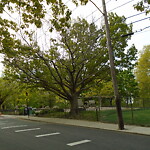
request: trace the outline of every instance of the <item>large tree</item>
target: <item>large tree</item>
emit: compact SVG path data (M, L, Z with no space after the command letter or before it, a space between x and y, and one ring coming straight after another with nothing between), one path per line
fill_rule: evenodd
M41 80L43 83L42 85L41 82L35 82L31 75L35 74L36 70L38 70L38 76L46 72L49 78L48 82L51 84L54 77L59 83L59 85L63 81L58 73L59 73L57 67L63 64L63 66L67 66L71 64L70 59L73 58L72 65L74 64L74 57L72 57L75 53L71 51L72 47L67 48L69 44L72 45L71 43L76 41L76 39L70 42L68 40L67 33L68 35L67 29L71 25L69 21L71 13L62 2L61 0L46 0L47 3L43 3L43 1L35 0L28 1L28 0L21 1L19 0L13 1L15 0L10 0L7 2L3 0L1 4L1 12L8 11L19 11L20 20L19 18L20 25L16 28L17 24L11 21L1 18L0 22L2 26L0 32L1 30L2 51L7 54L6 61L7 59L7 64L10 60L11 65L13 64L18 67L18 71L17 69L15 72L13 68L7 72L17 76L19 75L14 73L17 71L22 73L22 75L26 71L19 71L22 70L20 66L28 66L28 64L32 64L29 69L31 70L25 73L29 76L27 77L23 76L19 76L22 79L33 81L41 86L47 84ZM61 41L64 44L56 44L55 40L51 40L54 42L51 46L51 52L49 53L48 51L45 53L38 51L42 47L38 47L36 43L32 41L31 35L31 30L26 28L32 27L31 24L36 26L37 28L41 27L45 19L48 15L47 11L51 8L52 17L47 21L50 25L50 31L56 30L60 32L62 37ZM10 35L9 28L19 32L21 28L23 30L20 34L24 36L21 39L25 40L28 45L24 45L19 41L14 41L14 35ZM122 46L127 46L126 41L127 43L128 37L125 37L124 43L121 43L123 40L114 42L114 46L118 51L120 46L121 47L120 51L119 55L121 54ZM99 71L101 70L96 66L92 67L88 65L89 61L87 59L84 67L82 69L83 72L85 68L85 72L90 76L90 70L95 68ZM118 40L118 36L129 33L130 29L129 28L123 29L114 31ZM92 42L86 42L92 44L88 45L88 49L98 44L92 45L95 40L97 43L100 37L101 39L101 32L97 37L93 36ZM104 37L105 40L100 41L103 45L96 48L104 47L102 48L105 53L107 49L106 46L106 38ZM60 89L64 91L67 95L66 89L62 86L58 88L57 93L59 93L59 96L62 96ZM62 57L63 56L60 52L64 47L69 50L63 54L65 57ZM79 43L74 46L81 46L81 42L85 42L81 37ZM90 58L91 60L90 62L96 64L97 62L92 58L96 58L95 56ZM89 79L83 80L85 76L83 75L81 80L88 82L93 80ZM79 54L83 54L87 57L87 53L78 52L77 59ZM87 4L88 0L81 0L83 4ZM67 73L69 69L63 73L63 77ZM37 58L34 62L29 59ZM94 78L95 75L91 75L90 78ZM11 3L13 3L13 6L17 7L11 7ZM60 60L57 64L55 60ZM66 53L71 52L70 56ZM48 62L52 64L47 68L49 63ZM86 70L86 67L88 67L91 69ZM48 74L51 69L51 75ZM77 0L73 1L77 4ZM92 50L89 54L93 54ZM81 58L80 61L86 59ZM64 67L60 67L63 71ZM14 52L13 49L18 49ZM68 81L68 76L65 80ZM15 55L15 57L19 57L14 59L13 59ZM57 76L60 80L56 79ZM80 91L78 86L77 90ZM46 4L49 7L45 7ZM66 59L64 64L64 58ZM19 62L22 58L22 62ZM44 72L42 69L40 68L44 68ZM56 73L53 73L54 69ZM67 84L65 86L69 88ZM82 45L84 50L85 47ZM84 83L83 86L87 85ZM91 36L87 38L90 39ZM98 53L96 51L95 55ZM30 57L27 59L28 55ZM71 74L75 73L73 71ZM26 38L24 35L27 35ZM45 64L40 63L44 62ZM119 33L118 35L115 33ZM53 86L56 85L52 84ZM73 68L75 67L70 67ZM97 75L97 70L96 73ZM84 82L79 82L82 83Z
M89 83L93 81L97 77L106 74L107 76L108 67L106 64L108 60L107 59L106 51L102 49L100 45L101 33L93 23L89 24L86 20L78 19L76 22L70 25L66 32L60 32L60 36L59 39L51 39L51 46L49 50L45 51L36 45L34 47L30 47L26 45L22 45L20 41L16 41L12 44L14 44L9 51L4 49L5 53L5 57L4 61L7 68L5 72L7 76L11 75L22 82L31 83L37 86L45 88L46 90L54 93L64 99L68 100L71 105L71 113L74 114L76 113L78 108L77 99L81 92L87 88Z

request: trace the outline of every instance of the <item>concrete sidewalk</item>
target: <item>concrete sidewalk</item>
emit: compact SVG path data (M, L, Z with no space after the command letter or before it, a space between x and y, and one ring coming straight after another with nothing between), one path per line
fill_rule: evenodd
M55 123L69 125L79 126L92 128L103 129L111 130L115 131L131 133L137 134L148 135L150 136L150 127L144 127L128 125L125 125L125 130L118 130L118 125L116 124L111 124L98 122L88 121L80 120L70 119L54 118L35 117L31 116L28 119L28 116L9 116L7 117L11 117L23 119L37 121L51 123ZM4 116L6 116L5 114Z

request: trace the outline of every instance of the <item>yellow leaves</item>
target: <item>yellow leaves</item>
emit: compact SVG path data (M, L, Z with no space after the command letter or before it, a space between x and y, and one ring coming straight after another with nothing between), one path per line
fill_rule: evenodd
M142 52L138 61L138 64L136 70L136 74L137 80L139 84L139 87L141 92L140 96L148 97L148 94L150 94L150 89L149 91L150 87L150 45L148 45L144 47Z

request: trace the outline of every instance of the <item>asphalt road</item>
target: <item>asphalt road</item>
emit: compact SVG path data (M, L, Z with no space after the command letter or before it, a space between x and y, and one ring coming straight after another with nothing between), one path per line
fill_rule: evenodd
M112 131L104 130L89 128L73 126L46 123L42 122L37 122L25 120L21 120L12 118L2 117L0 115L0 150L148 150L150 147L150 136L139 135Z

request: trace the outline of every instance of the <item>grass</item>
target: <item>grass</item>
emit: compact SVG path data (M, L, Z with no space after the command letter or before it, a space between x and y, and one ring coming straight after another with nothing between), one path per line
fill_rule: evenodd
M82 111L76 116L72 117L68 114L70 113L60 112L54 112L49 114L45 114L44 117L52 117L65 118L69 118L83 120L98 121L98 120L102 122L111 123L117 123L117 117L116 110L103 110L98 113L97 113L94 111ZM133 110L133 118L132 115L132 111L128 109L129 110L123 110L123 116L125 125L126 124L142 126L150 127L150 109L137 109Z

